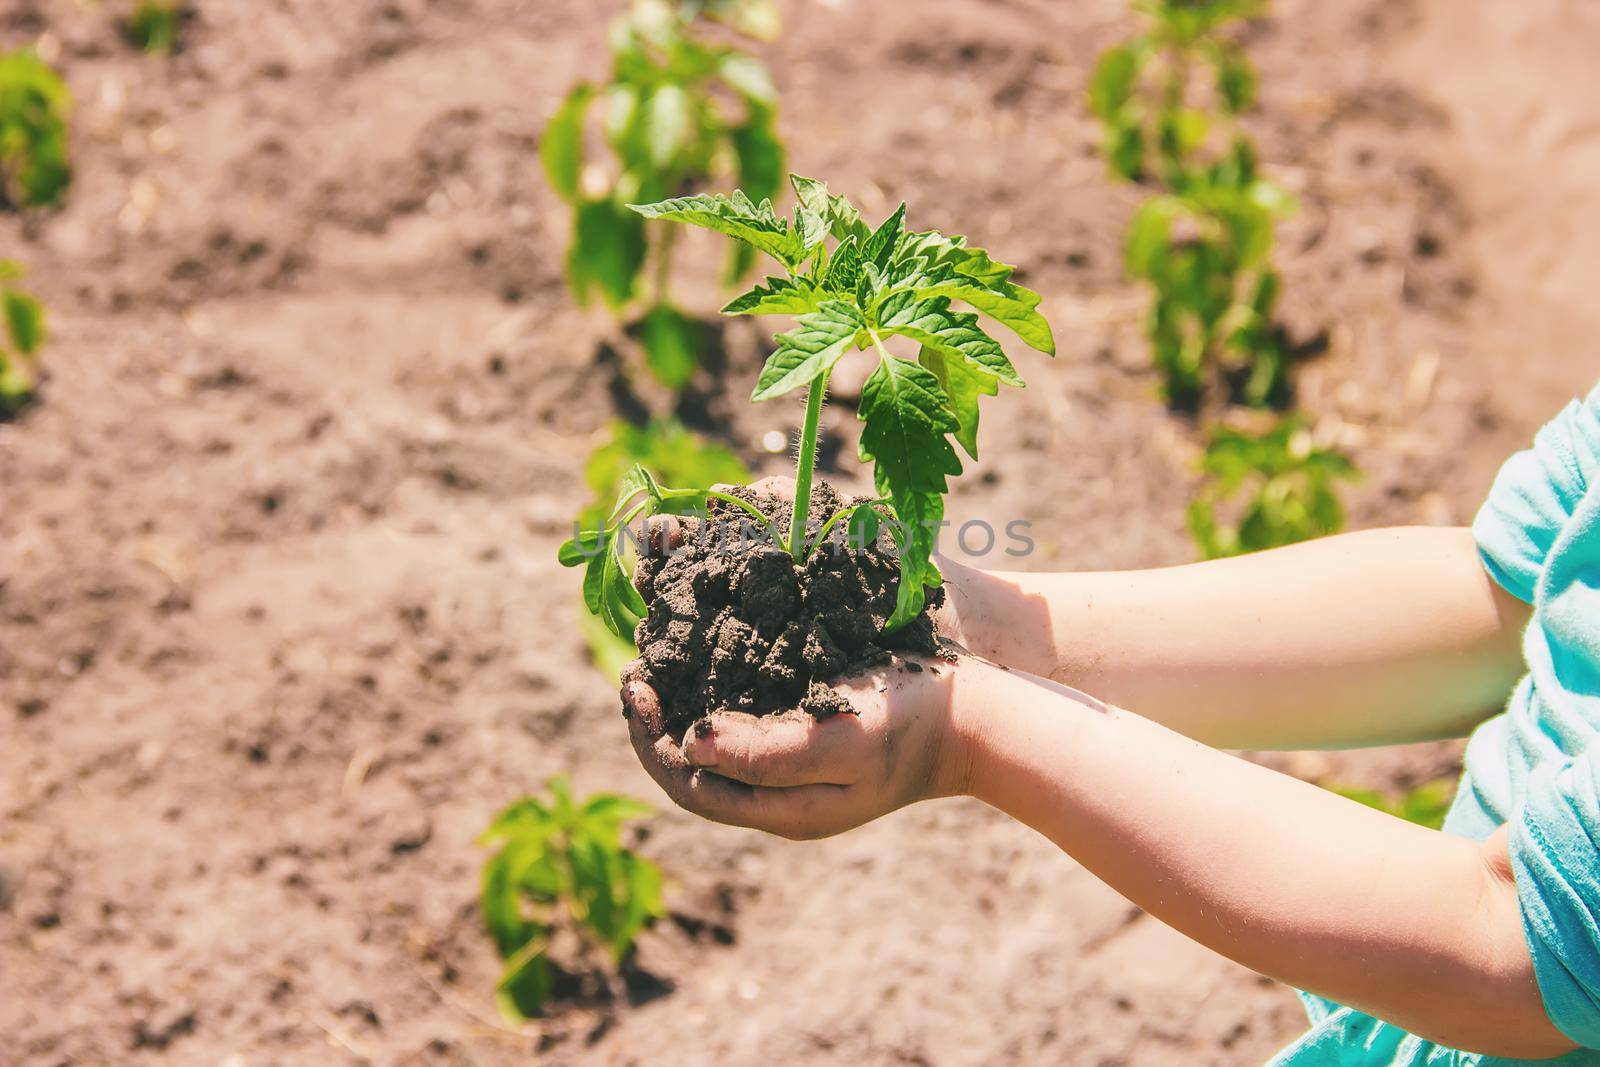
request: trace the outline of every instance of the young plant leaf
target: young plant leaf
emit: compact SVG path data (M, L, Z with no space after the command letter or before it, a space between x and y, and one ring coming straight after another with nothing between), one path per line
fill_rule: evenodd
M863 387L858 415L864 424L860 442L861 456L876 463L875 479L891 500L904 537L900 559L902 572L896 607L887 624L893 630L914 618L923 606L926 586L937 586L942 579L931 557L943 512L943 496L948 489L947 476L960 474L963 466L945 436L960 429L940 384L930 371L910 361L884 357Z
M767 314L800 315L816 309L824 297L808 280L768 277L764 284L734 299L722 308L722 313L728 315Z
M740 192L731 197L713 193L674 198L651 204L631 204L627 206L644 218L683 222L713 230L738 239L771 256L791 270L798 268L807 251L800 235L786 220L776 216L769 200L756 205Z
M924 345L919 351L919 362L937 378L948 399L950 412L957 420L956 439L971 458L978 459L977 441L980 395L996 396L999 390L999 380L964 359L949 357L943 350Z
M902 290L887 297L879 309L878 324L880 331L906 336L925 346L937 349L951 358L964 360L1008 385L1021 387L1024 383L998 343L979 328L977 316L952 310L947 297L918 300L915 293Z
M754 401L768 400L810 383L814 379L829 372L856 339L857 335L866 325L857 306L843 301L831 299L820 303L816 311L799 317L797 328L777 336L778 346L764 366L752 397Z
M583 159L584 120L595 91L589 83L579 83L570 91L546 126L540 140L540 156L552 188L568 203L576 203L579 198L579 183Z
M639 324L640 336L645 352L647 366L664 385L671 389L680 389L689 382L697 365L700 345L700 325L669 304L656 304L646 314Z

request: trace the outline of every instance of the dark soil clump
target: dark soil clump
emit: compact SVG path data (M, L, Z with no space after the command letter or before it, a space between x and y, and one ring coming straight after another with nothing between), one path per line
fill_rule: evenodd
M932 590L920 617L891 634L882 630L895 605L900 572L888 526L881 527L875 544L860 549L848 543L841 523L801 567L741 509L713 499L706 526L691 524L686 542L670 554L646 553L636 567L635 581L649 608L635 635L644 668L640 679L652 685L660 696L666 729L675 734L711 711L730 710L763 715L799 708L819 718L851 709L826 683L889 659L892 652L934 656L938 652L932 610L942 603L943 589ZM790 501L741 489L734 491L773 519L776 529L787 531L793 509ZM813 490L810 511L812 537L844 502L829 485L818 483Z

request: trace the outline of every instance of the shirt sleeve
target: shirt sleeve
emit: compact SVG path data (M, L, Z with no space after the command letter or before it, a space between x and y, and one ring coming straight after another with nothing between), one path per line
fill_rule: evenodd
M1512 821L1509 846L1525 932L1545 1008L1555 1026L1572 1041L1587 1049L1600 1048L1600 865L1596 843L1600 836L1600 791L1597 787L1596 758L1592 753L1574 761L1540 766L1533 771L1525 804Z
M1532 447L1511 457L1500 471L1489 495L1472 527L1484 562L1496 582L1517 598L1531 604L1549 551L1582 499L1591 477L1600 476L1600 387L1596 388L1583 403L1573 402L1538 433Z

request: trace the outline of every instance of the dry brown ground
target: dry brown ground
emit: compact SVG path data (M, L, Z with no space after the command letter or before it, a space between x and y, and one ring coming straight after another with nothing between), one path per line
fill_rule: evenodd
M0 217L0 253L27 260L56 328L44 401L0 437L0 1064L423 1064L602 1063L1240 1064L1259 1061L1302 1026L1293 997L1150 922L1034 835L972 803L927 804L841 838L800 847L664 813L641 846L671 872L677 918L647 935L626 990L577 1002L519 1033L500 1027L488 1000L495 964L475 916L476 832L499 805L562 769L587 788L656 795L627 748L612 694L576 638L574 585L552 551L584 495L574 468L615 412L663 400L618 376L629 349L603 317L571 308L558 272L566 219L535 171L539 123L575 76L600 74L606 4L585 0L271 0L206 4L186 52L168 62L132 54L103 9L67 0L5 0L0 45L47 37L78 96L77 182L66 210L29 223ZM1439 0L1284 1L1252 37L1267 93L1255 125L1275 172L1307 205L1282 234L1294 330L1329 333L1329 351L1303 371L1302 398L1371 473L1354 497L1357 524L1466 521L1503 455L1600 369L1590 345L1600 264L1600 106L1591 88L1600 16L1578 0L1466 6ZM1116 248L1133 196L1105 182L1081 92L1091 57L1126 27L1121 0L930 0L918 4L793 2L784 39L771 50L796 170L826 177L877 212L907 198L921 224L958 229L1027 269L1063 344L1055 364L1017 354L1033 386L985 424L985 460L956 489L954 513L1028 517L1045 533L1035 567L1093 568L1181 562L1193 432L1157 406ZM767 467L755 442L798 412L740 404L760 353L754 332L732 328L724 377L700 383L685 412ZM1453 747L1273 758L1296 773L1402 785L1451 766Z

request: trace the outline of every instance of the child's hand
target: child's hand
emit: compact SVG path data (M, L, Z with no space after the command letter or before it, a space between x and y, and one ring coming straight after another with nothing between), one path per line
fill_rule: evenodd
M677 804L710 820L760 829L791 839L812 839L839 833L918 800L965 792L968 775L966 746L953 725L953 691L957 674L975 662L909 661L897 658L893 663L835 685L856 711L819 720L800 712L759 718L741 713L717 713L691 725L681 744L663 732L657 695L647 684L625 681L621 692L636 752L648 772Z

